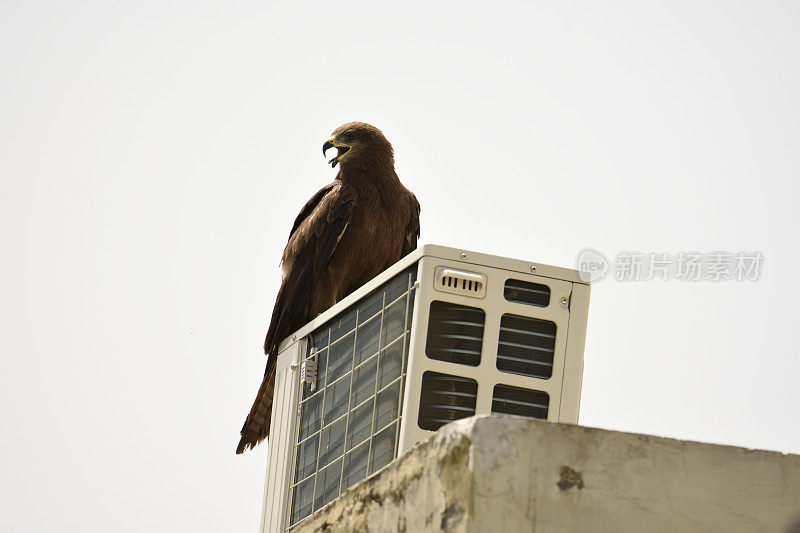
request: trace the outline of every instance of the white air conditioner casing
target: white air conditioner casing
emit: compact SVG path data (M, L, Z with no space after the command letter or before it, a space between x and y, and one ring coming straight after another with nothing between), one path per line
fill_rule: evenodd
M578 420L590 286L573 270L433 245L422 246L280 343L278 355L261 531L267 533L285 531L425 438L447 421L477 414L508 413L576 424ZM311 382L302 384L301 373Z

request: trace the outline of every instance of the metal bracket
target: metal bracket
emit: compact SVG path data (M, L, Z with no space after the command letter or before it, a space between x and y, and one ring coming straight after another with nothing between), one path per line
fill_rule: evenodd
M312 392L316 390L317 382L317 374L318 362L316 353L312 350L312 354L302 362L301 367L300 379L302 384L309 384Z

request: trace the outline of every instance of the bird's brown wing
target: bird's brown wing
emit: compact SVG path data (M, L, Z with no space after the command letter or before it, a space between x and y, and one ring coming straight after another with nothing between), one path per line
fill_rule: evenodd
M420 205L414 194L409 191L412 206L411 207L411 217L405 231L405 238L403 244L403 249L402 254L404 256L417 248L417 242L420 235L420 222L419 218L420 212Z
M312 318L308 316L310 300L309 296L346 230L357 196L354 188L339 181L324 187L303 207L294 224L283 257L283 281L278 294L265 341L265 352L269 355L264 377L256 398L241 431L241 439L237 447L237 454L256 445L269 435L274 386L277 344L287 336Z
M294 222L289 235L290 240L298 228L309 216L319 204L324 196L341 182L333 182L323 187L304 205Z

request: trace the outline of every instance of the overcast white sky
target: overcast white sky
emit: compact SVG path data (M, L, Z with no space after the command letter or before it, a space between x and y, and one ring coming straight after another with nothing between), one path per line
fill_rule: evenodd
M0 0L0 209L3 369L0 373L0 528L4 531L256 531L260 516L266 447L235 457L238 432L263 374L262 341L279 282L278 262L293 219L307 198L335 176L319 151L331 129L357 119L378 125L395 146L397 172L422 203L422 240L573 268L578 251L589 245L613 257L618 251L761 251L765 258L760 282L600 282L592 290L581 416L584 425L800 453L798 315L800 132L800 9L796 2L577 2L573 3L437 2L420 4L220 2L53 2Z

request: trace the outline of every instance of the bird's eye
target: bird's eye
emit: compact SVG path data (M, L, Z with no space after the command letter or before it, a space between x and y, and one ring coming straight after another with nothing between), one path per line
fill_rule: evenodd
M345 137L345 141L348 142L352 142L354 139L354 134L352 133L347 133Z

